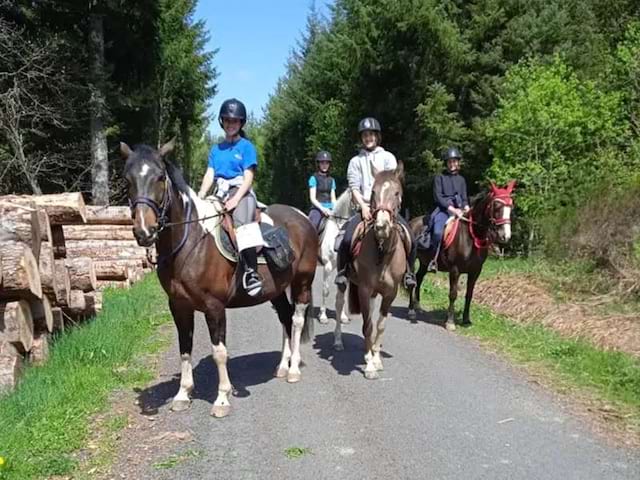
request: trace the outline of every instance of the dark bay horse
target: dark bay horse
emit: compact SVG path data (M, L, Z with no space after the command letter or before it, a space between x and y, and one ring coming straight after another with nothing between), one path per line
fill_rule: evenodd
M240 286L236 278L236 264L228 260L220 253L212 236L206 233L197 211L204 211L206 202L200 200L184 180L179 170L164 158L173 150L173 141L156 150L142 144L133 150L121 142L121 153L126 159L125 174L128 184L136 240L142 246L156 245L158 257L158 277L169 298L169 305L178 333L181 362L180 388L172 403L172 410L188 409L193 383L191 359L195 310L203 311L213 347L213 357L219 375L218 394L211 412L214 417L225 417L230 411L230 393L232 388L227 369L226 326L225 309L249 306L271 301L275 308L283 329L283 343L282 358L275 375L293 383L300 380L300 342L309 340L312 324L311 289L317 262L318 242L315 230L304 214L288 206L272 205L266 210L276 225L285 227L295 255L294 263L286 270L275 275L264 265L258 266L264 281L262 296L249 297ZM291 294L291 304L286 291L289 286Z
M382 340L391 305L396 296L406 269L406 253L410 247L401 226L397 221L403 193L402 182L403 167L400 163L397 171L384 171L377 174L374 183L371 202L372 221L364 225L365 229L358 254L354 255L353 266L349 273L349 309L352 314L361 313L363 318L363 334L365 342L365 357L366 365L364 374L367 379L377 379L383 367L380 353L382 345ZM341 322L337 320L334 335L334 349L343 350ZM375 298L378 294L382 297L375 333L371 316ZM344 291L339 288L336 297L336 318L340 319L344 306ZM353 237L358 238L358 229Z
M439 270L449 272L449 281L450 285L448 314L445 326L449 330L455 330L455 313L454 306L457 296L459 275L467 273L467 285L462 324L470 324L470 307L476 282L481 272L488 253L488 249L494 242L507 243L511 236L511 216L513 209L512 193L516 182L512 181L503 189L491 183L489 191L476 197L467 217L459 221L457 232L449 248L441 248L437 263ZM415 320L415 310L420 304L420 287L426 273L428 265L433 255L430 251L419 250L418 255L420 266L416 276L417 285L410 293L409 317ZM425 217L421 216L411 220L410 225L416 237L423 230Z

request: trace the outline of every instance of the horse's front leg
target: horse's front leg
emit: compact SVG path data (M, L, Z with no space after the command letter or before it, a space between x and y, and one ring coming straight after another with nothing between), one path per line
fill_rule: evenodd
M475 285L480 274L481 270L477 270L479 271L469 272L467 276L467 287L466 291L465 302L462 324L467 325L471 323L470 316L470 307L473 295Z
M333 347L336 351L340 351L344 350L344 347L342 339L342 323L339 319L344 315L344 311L345 297L346 287L338 287L336 294L336 322L334 333L334 342Z
M205 316L211 339L213 351L213 358L217 368L219 381L218 386L218 393L211 410L211 415L217 418L221 418L227 416L231 411L230 396L232 389L232 385L230 381L227 368L228 352L225 344L226 340L226 317L224 305L218 301L214 304L209 306Z
M366 364L364 373L366 379L378 379L379 377L378 371L374 363L374 343L375 339L374 334L373 324L371 316L372 307L375 299L371 297L371 292L367 289L359 285L358 290L358 294L361 312L363 320L363 335L365 343L365 360Z
M416 277L416 286L412 290L410 294L410 300L408 316L412 323L417 323L416 318L416 311L421 310L420 299L421 285L424 278L427 272L427 268L426 264L421 261L423 260L418 260L419 264L419 268Z
M328 318L326 312L326 305L328 297L330 293L330 275L333 270L333 265L331 260L326 260L323 269L323 280L322 299L320 309L319 317L318 319L321 324L328 324Z
M194 386L192 368L192 353L194 322L194 310L187 304L173 300L169 300L169 305L178 333L179 347L181 362L180 389L174 398L170 407L172 411L181 411L189 408L191 401L190 395Z
M381 358L382 339L385 331L387 318L389 317L389 310L397 292L392 295L393 296L384 297L381 303L378 322L377 322L375 338L373 346L373 364L377 371L381 371L384 369Z
M295 383L301 380L300 364L301 360L301 339L303 330L305 326L305 321L313 321L310 315L308 319L306 314L311 302L311 279L309 283L302 281L298 284L292 284L292 299L294 303L294 308L292 320L291 347L291 353L290 366L286 381L290 383Z
M449 275L450 284L449 297L449 303L448 314L445 326L447 330L452 331L456 330L455 321L455 303L457 296L459 273L456 268L451 268Z

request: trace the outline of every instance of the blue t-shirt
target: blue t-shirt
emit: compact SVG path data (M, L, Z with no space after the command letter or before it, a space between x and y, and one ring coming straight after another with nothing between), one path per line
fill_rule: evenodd
M257 167L257 154L255 148L251 142L245 138L241 138L233 143L224 141L214 146L211 150L209 157L208 166L214 170L216 178L232 179L243 175L245 170L253 167Z
M314 175L313 175L308 179L308 184L309 188L316 188L317 186L317 181ZM333 203L331 202L320 202L320 204L324 207L329 209L333 208ZM336 190L336 186L335 179L332 179L331 190Z

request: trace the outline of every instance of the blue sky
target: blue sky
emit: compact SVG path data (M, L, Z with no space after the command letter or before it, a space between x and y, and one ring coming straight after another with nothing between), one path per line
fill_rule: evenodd
M248 110L258 117L262 117L262 109L266 104L277 83L278 78L284 74L286 62L292 49L304 31L308 12L313 0L236 0L231 2L215 0L199 0L195 18L205 20L210 36L208 50L219 49L214 59L219 75L218 80L218 93L213 100L209 111L216 114L211 126L212 132L216 135L222 132L217 123L217 114L221 103L227 98L235 97L244 102ZM326 12L325 2L321 0L316 2L317 8Z

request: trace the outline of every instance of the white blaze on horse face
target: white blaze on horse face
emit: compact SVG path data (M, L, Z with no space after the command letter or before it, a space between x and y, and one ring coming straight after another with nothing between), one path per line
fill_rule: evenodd
M144 211L142 210L142 206L138 206L137 211L136 218L140 218L140 227L146 236L148 237L151 235L146 225Z
M141 178L145 177L148 172L150 168L148 164L144 163L146 164L143 164L139 175Z
M511 236L511 224L509 223L505 223L502 225L503 233L503 237L505 242L509 241ZM509 220L511 215L511 207L505 206L503 209L503 220Z
M378 211L376 215L375 222L375 231L378 238L387 238L390 232L391 217L389 211L383 210L385 211Z

